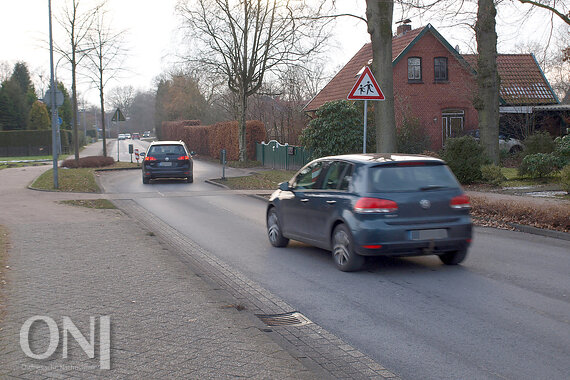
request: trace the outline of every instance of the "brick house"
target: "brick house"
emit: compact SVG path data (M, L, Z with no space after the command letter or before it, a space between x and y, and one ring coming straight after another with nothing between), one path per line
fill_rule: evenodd
M457 136L477 128L478 120L477 112L473 105L473 100L476 93L476 55L462 55L455 49L429 24L425 27L412 30L410 25L400 25L392 42L393 49L392 54L396 122L399 127L405 117L414 117L419 119L422 127L430 137L432 149L436 150L442 147L447 137ZM527 111L529 106L558 104L558 100L532 54L500 55L498 59L498 70L502 80L500 89L501 101L501 112L513 113ZM370 42L361 48L356 54L304 108L311 117L320 106L329 101L345 99L364 67L372 63L372 48Z

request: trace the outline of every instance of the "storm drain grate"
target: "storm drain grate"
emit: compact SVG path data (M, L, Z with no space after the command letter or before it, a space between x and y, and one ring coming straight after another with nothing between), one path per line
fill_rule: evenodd
M288 312L290 313L276 314L256 314L257 317L263 321L266 325L271 326L301 326L313 323L299 312Z

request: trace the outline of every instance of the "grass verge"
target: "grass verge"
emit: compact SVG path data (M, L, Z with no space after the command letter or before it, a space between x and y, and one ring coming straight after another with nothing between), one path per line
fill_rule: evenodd
M568 207L562 207L556 204L543 204L539 207L525 201L524 197L516 201L507 202L497 199L491 199L479 196L470 195L472 207L471 213L476 224L486 226L512 229L508 223L512 223L530 226L543 229L555 230L565 232L570 232L570 213Z
M226 178L226 180L216 179L215 182L225 185L231 189L238 190L246 190L250 189L257 190L276 190L279 183L290 180L295 172L293 171L277 170L267 170L269 171L264 171L247 176Z
M4 163L0 164L0 170L4 169L20 167L36 166L40 166L51 165L51 163L47 162L29 162L27 163Z
M74 206L83 207L94 209L116 209L113 203L108 200L104 199L93 199L91 200L73 200L61 201L60 203Z
M54 189L53 184L53 169L48 170L40 176L32 183L31 187L42 190L69 192L76 192L97 193L101 191L95 180L95 171L100 170L125 169L140 168L136 163L124 162L118 162L110 166L102 168L76 168L72 169L64 168L58 168L58 177L59 189Z
M89 168L67 169L59 168L58 173L58 180L59 188L55 190L53 180L53 169L48 170L41 175L33 182L31 186L36 189L69 192L84 192L93 193L100 192L100 189L95 180L94 173L94 169Z

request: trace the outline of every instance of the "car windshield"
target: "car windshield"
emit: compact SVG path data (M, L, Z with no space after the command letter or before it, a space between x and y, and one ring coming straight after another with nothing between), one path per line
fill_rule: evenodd
M148 154L151 155L185 155L185 151L182 145L155 145L150 147Z
M444 165L408 165L404 166L378 166L370 168L370 192L388 192L421 191L427 191L445 188L456 188L460 186L448 167Z

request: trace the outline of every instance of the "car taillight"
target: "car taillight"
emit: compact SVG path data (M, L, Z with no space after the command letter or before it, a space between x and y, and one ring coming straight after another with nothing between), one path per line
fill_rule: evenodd
M468 196L463 194L464 195L457 196L451 199L450 203L450 207L454 209L471 209L470 200Z
M398 211L398 206L396 202L390 200L374 198L360 198L356 203L354 207L355 212L360 213L389 213Z
M156 161L156 158L151 156L146 156L144 160L147 161Z
M179 159L177 160L189 160L189 156L181 156L177 158Z

